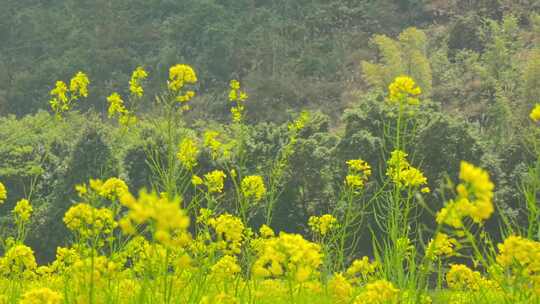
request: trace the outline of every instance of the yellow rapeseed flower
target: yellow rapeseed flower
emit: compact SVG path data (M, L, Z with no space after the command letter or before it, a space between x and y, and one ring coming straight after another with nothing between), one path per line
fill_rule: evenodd
M66 111L69 110L69 106L67 94L68 89L66 84L62 81L56 81L55 88L50 91L52 98L49 102L52 109L55 112L57 116Z
M208 173L204 175L204 184L205 184L207 188L209 193L220 193L223 191L224 185L224 179L226 178L226 174L223 171L219 170L215 170L213 171Z
M260 236L264 238L268 238L276 236L273 230L273 229L265 224L264 224L260 227L259 232Z
M511 236L506 238L503 243L498 245L499 253L496 258L497 263L506 269L513 270L515 274L535 275L536 276L540 275L540 242L528 239L518 236Z
M56 81L55 86L55 88L50 91L50 95L54 96L54 98L58 101L59 105L62 105L67 103L68 99L67 95L68 89L66 83L62 81Z
M88 185L84 184L78 185L75 188L81 198L85 198L90 192L104 198L111 200L120 198L123 194L129 191L127 184L121 179L116 177L112 177L104 181L100 179L90 179Z
M55 260L51 266L54 270L61 272L67 270L74 264L80 260L80 256L75 248L71 248L57 247L56 256Z
M197 78L196 74L194 70L191 66L183 64L179 64L172 66L169 70L169 74L168 87L170 91L178 95L185 85L195 84L197 82ZM184 94L178 96L177 101L182 102L186 102L190 100L194 95L194 91L189 91Z
M205 208L201 208L199 211L199 215L197 217L197 223L208 224L209 219L213 216L214 212L210 209Z
M229 100L232 104L231 110L232 118L233 122L240 122L243 117L243 113L245 109L244 104L248 97L247 93L241 90L241 86L239 81L235 80L231 80L230 85Z
M120 203L129 210L120 222L120 226L125 234L133 234L137 230L134 228L142 225L150 225L153 229L153 236L156 241L165 246L177 247L183 247L191 242L191 235L187 230L190 224L190 219L181 208L181 199L169 200L166 195L157 195L155 192L149 193L145 191L141 191L137 199L127 191L120 199Z
M0 274L9 277L15 277L20 278L25 277L29 277L33 276L37 266L33 250L29 247L22 244L18 244L9 248L5 253L4 257L0 258Z
M464 265L460 264L452 264L450 269L446 275L446 280L449 288L457 290L464 290L477 291L481 289L481 287L485 286L490 283L477 271L474 271Z
M454 255L454 248L458 243L456 239L450 237L446 234L442 233L437 233L434 239L429 242L426 251L426 255L429 259L434 260L440 257L448 257Z
M360 159L352 159L354 160L349 160L345 163L348 165L348 174L345 179L345 184L350 188L356 191L363 188L368 179L372 172L370 165L366 162Z
M7 190L4 184L0 182L0 204L4 203L7 198Z
M266 189L263 178L257 175L255 176L247 176L242 180L241 185L241 191L245 198L255 203L259 202L266 194Z
M447 203L445 207L438 212L436 219L438 223L443 223L458 228L462 227L462 218L469 217L476 223L481 223L490 217L494 210L493 201L492 203L493 195L494 185L491 181L488 172L462 160L461 164L459 177L462 182L456 187L457 194L457 198Z
M225 255L215 264L211 268L211 274L221 281L228 280L232 277L241 272L241 268L238 264L237 257L229 255Z
M314 233L321 234L319 235L324 236L329 232L334 229L338 227L337 219L332 215L330 214L326 214L319 217L317 216L311 216L308 221L308 224L311 229Z
M61 294L48 288L36 288L38 289L33 289L23 294L23 295L19 303L22 304L60 304L63 302L63 298Z
M217 159L220 154L222 146L222 144L218 139L220 133L216 131L212 130L208 130L204 132L203 137L203 145L210 150L211 154L211 155L214 160Z
M240 304L240 301L235 296L227 294L227 293L222 292L212 296L203 296L199 304Z
M144 68L139 66L133 72L131 78L129 82L129 88L132 95L138 97L142 97L144 93L144 90L142 86L142 82L148 77L148 75Z
M341 273L337 273L332 276L328 283L328 287L332 297L335 302L333 303L349 303L353 292L353 287L345 277Z
M289 123L288 128L289 132L296 134L305 128L306 124L310 121L310 116L309 112L305 111L300 114L298 118L291 123Z
M374 261L375 262L370 262L368 257L365 256L360 259L356 259L346 271L346 274L350 281L359 284L368 281L369 278L375 274L380 265L378 262Z
M539 122L540 120L540 104L536 104L534 108L533 109L530 114L530 118L535 122Z
M176 101L178 101L180 103L186 103L192 99L195 95L195 92L191 90L188 90L185 94L177 96ZM185 105L184 106L185 109L189 109L189 106Z
M227 254L240 254L241 248L244 238L244 225L239 218L227 213L221 215L216 218L212 218L208 220L208 225L214 229L218 239L217 241L219 249L223 250Z
M410 164L406 158L408 154L400 150L395 150L391 153L391 157L388 161L387 166L388 166L386 174L388 176L392 179L393 182L401 186L414 187L418 187L427 184L427 179L420 170L410 165Z
M395 287L392 283L385 280L379 280L373 282L366 285L364 290L356 298L354 304L377 304L392 303L397 302L399 294L399 289Z
M177 154L177 158L184 167L184 168L188 170L192 170L198 164L199 148L195 140L189 137L185 137L181 142L179 146L179 150Z
M123 115L127 114L128 112L127 108L125 107L124 102L121 97L118 93L114 92L108 97L107 98L108 103L109 103L108 113L109 117L112 117L118 114Z
M12 212L14 213L18 221L22 223L28 222L32 213L33 209L31 204L30 203L27 199L23 199L19 201L18 201Z
M68 88L65 82L60 80L59 80L55 82L55 87L48 93L55 98L62 104L67 102L68 98L67 99Z
M74 96L86 97L88 96L88 86L90 82L87 75L80 71L76 73L76 75L71 79L70 84L70 91L73 95Z
M97 188L93 189L102 197L109 199L115 199L119 198L124 194L129 191L128 185L120 178L113 177L108 179Z
M232 90L236 90L240 89L240 82L236 80L231 80L230 83L230 87Z
M95 208L88 204L84 203L79 203L68 210L64 216L64 222L68 228L78 234L83 239L92 239L104 235L108 235L112 233L117 224L114 219L112 211L106 208Z
M198 186L203 184L203 182L202 178L197 175L193 175L191 181L194 186Z
M413 79L407 76L398 76L389 86L389 98L390 102L397 103L406 103L412 105L417 105L419 102L417 96L422 93L421 89L418 87Z
M301 235L295 234L290 234L282 232L278 237L263 239L256 247L257 259L253 265L252 270L253 275L258 278L277 277L285 276L293 278L299 282L305 282L319 273L319 268L322 263L322 255L320 245L305 240Z
M88 86L90 82L86 74L82 72L78 72L71 80L69 90L65 82L61 81L56 81L55 88L50 91L50 95L52 96L51 100L49 101L51 108L58 118L63 113L68 111L73 107L73 102L77 100L81 97L88 97Z

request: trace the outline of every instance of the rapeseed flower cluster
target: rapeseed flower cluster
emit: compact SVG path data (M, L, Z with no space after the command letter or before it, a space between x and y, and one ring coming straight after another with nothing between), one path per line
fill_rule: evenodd
M369 283L365 286L365 290L358 295L355 299L354 304L376 304L393 303L398 301L399 295L399 289L395 287L392 283L385 280L378 280L371 283Z
M275 236L275 233L272 228L265 224L264 224L260 227L259 232L260 236L263 238L270 238Z
M70 230L74 232L83 240L96 240L103 236L110 236L115 228L117 227L117 223L114 218L113 212L107 208L96 208L86 203L79 203L73 206L65 213L63 221Z
M121 197L125 193L130 191L126 183L120 178L112 177L104 181L100 179L90 179L89 184L84 184L76 185L75 188L78 194L81 199L91 199L91 196L94 195L111 200L115 200Z
M280 280L270 279L264 279L257 281L260 287L255 292L255 298L261 302L269 298L276 302L281 301L286 302L286 299L288 291L286 285L288 283Z
M134 96L139 97L139 98L143 96L144 92L144 90L142 86L142 82L148 77L148 73L143 69L145 68L138 66L133 72L131 78L129 82L129 87L130 93Z
M398 76L389 86L389 101L393 103L415 105L419 105L419 99L417 98L423 91L418 87L413 79L407 76Z
M88 95L88 86L90 82L86 74L82 72L77 72L77 73L72 79L71 78L69 91L77 97L75 98L82 97L87 97Z
M197 78L196 74L194 70L191 66L183 64L179 64L172 66L169 70L169 77L168 86L170 90L174 92L178 92L183 89L186 84L194 84L197 82Z
M254 203L258 203L266 194L266 189L263 178L258 175L253 176L247 176L242 180L241 185L241 190L244 197L248 200Z
M360 159L356 159L352 160L348 160L346 163L348 167L348 174L345 179L345 184L350 188L356 191L357 190L364 188L365 184L372 172L370 165L366 162Z
M496 258L497 263L505 269L509 270L515 274L513 275L523 275L529 277L534 277L532 276L540 277L540 242L535 241L518 236L511 236L506 238L503 243L498 245L499 253Z
M326 214L319 217L320 216L311 216L308 221L308 225L312 231L313 232L322 236L324 236L328 233L334 229L338 227L338 222L336 218L332 215L330 214Z
M489 175L485 170L476 167L462 160L461 164L459 177L462 182L456 187L457 195L456 199L451 201L442 209L437 214L436 219L439 224L446 224L456 228L461 228L463 225L462 219L469 216L474 222L479 224L490 217L494 210L493 201L492 203L493 195L494 185L491 181Z
M258 243L255 249L257 254L257 258L253 265L252 271L254 276L260 278L267 278L271 277L276 278L284 276L298 282L305 282L318 274L320 265L322 264L322 255L320 245L305 240L301 235L295 234L290 234L282 232L279 236L265 239Z
M56 259L52 264L50 268L56 271L61 272L68 270L70 267L80 260L80 256L76 249L72 248L58 247L56 251Z
M345 277L341 273L337 273L329 280L328 285L329 290L335 303L349 303L352 296L354 290L353 287Z
M446 280L449 288L457 290L466 290L477 291L484 287L488 286L493 285L493 283L484 278L478 271L474 271L464 265L460 264L452 264L450 269L446 275Z
M408 154L403 151L399 150L394 150L391 154L391 156L387 163L387 170L386 175L390 177L394 183L402 187L404 186L409 187L417 187L422 186L427 184L427 179L420 170L414 167L408 162L407 158ZM426 187L422 188L422 192L429 192L429 188Z
M36 288L38 289L33 289L23 294L20 304L61 304L63 301L63 296L59 293L48 288Z
M0 182L0 204L4 203L7 198L7 190L4 184Z
M533 109L530 114L530 118L535 122L539 122L540 120L540 104L536 104L534 108Z
M219 141L218 138L220 134L219 132L212 130L208 130L204 132L203 137L203 145L210 150L211 154L211 155L214 160L217 159L220 154L222 146L223 146L222 142Z
M136 236L127 244L123 254L125 259L130 260L133 264L133 272L138 275L157 274L164 261L167 259L168 250L165 246L159 243L155 243L148 241L143 236ZM184 269L189 266L190 259L186 255L178 256L178 260L169 250L169 257L171 261L176 260L175 266L180 266Z
M127 214L119 221L119 225L125 234L136 234L138 226L149 225L152 227L153 239L166 246L177 247L185 247L191 240L191 236L187 230L190 224L190 219L180 207L181 203L180 199L169 200L165 194L158 195L154 192L149 193L145 191L141 191L137 199L130 193L125 193L120 199L120 203L129 210Z
M198 163L198 159L200 151L197 142L193 138L189 137L185 137L180 143L179 148L177 155L177 159L178 159L185 169L191 171Z
M107 96L107 100L109 104L108 113L109 117L112 117L117 114L121 115L125 115L128 111L125 106L123 101L121 97L118 93L114 92L108 98Z
M51 106L54 111L60 110L63 108L64 111L67 110L68 98L67 93L68 95L68 88L65 82L61 81L57 81L55 84L55 88L50 91L50 95L54 97L52 98L50 102Z
M199 211L199 213L197 217L197 223L201 223L206 225L208 224L208 220L214 216L214 211L210 209L206 208L200 208Z
M288 124L288 129L292 134L296 134L300 132L301 130L305 128L306 124L310 121L310 114L307 112L302 112L297 119L293 121L294 122Z
M230 83L229 100L232 104L231 110L232 118L233 122L237 123L242 121L243 113L245 109L244 102L247 100L248 96L245 92L241 90L241 86L239 80L231 80Z
M377 261L370 262L368 257L366 255L360 259L355 259L346 271L346 275L349 280L354 283L359 284L366 282L372 277L376 274L381 265Z
M114 261L106 256L98 255L99 256L85 257L78 260L69 268L70 273L74 275L74 279L79 286L83 286L89 282L100 285L105 283L108 280L118 279L121 271L121 267L120 263Z
M224 181L226 177L226 175L223 171L219 170L214 170L204 175L204 183L209 193L222 193L224 186Z
M6 277L13 278L30 278L35 275L35 272L37 268L37 263L34 254L33 250L29 247L22 244L15 244L6 250L4 257L0 258L0 274Z
M111 118L116 116L121 126L129 126L135 124L137 121L137 117L135 114L137 105L135 101L139 99L144 95L144 90L141 83L147 78L148 74L142 67L137 67L133 72L129 84L129 88L131 95L129 100L130 102L128 107L127 104L118 93L114 92L106 98L109 105L108 110L108 116Z
M90 83L88 77L85 73L81 72L77 72L75 76L71 79L69 89L65 82L61 81L57 81L54 88L49 92L52 97L50 101L49 101L51 108L58 118L65 112L69 111L72 107L75 101L82 97L86 98L88 95L88 87Z
M89 181L90 188L94 191L100 196L107 199L112 200L120 198L124 194L129 192L129 189L126 183L120 178L113 177L108 179L104 182L99 179L93 179Z
M443 233L437 233L433 239L431 239L427 246L426 253L426 257L432 260L439 258L445 257L449 257L455 254L455 247L459 244L457 240L448 236L447 234Z
M189 108L188 102L195 96L195 92L192 90L184 90L186 85L194 85L198 81L197 76L194 70L191 66L183 64L178 64L169 68L169 75L168 86L169 90L175 97L175 101L181 104L181 105L184 110L188 110Z
M203 146L208 149L213 160L229 160L231 156L232 149L234 148L236 144L235 140L223 141L222 135L220 132L213 130L206 130L203 134Z
M28 222L33 211L32 205L30 203L27 199L23 199L19 201L18 201L14 209L13 208L13 212L16 217L16 221L21 222L19 223L24 223Z
M241 272L241 268L238 264L237 256L225 255L214 264L211 268L211 272L215 277L221 281L225 281L236 275Z
M212 304L216 303L223 304L240 304L240 302L237 298L232 295L226 294L228 293L221 292L214 296L205 296L201 299L200 304Z
M215 243L217 249L222 250L224 253L233 255L241 253L241 249L244 239L244 224L239 218L227 213L214 218L210 218L208 221L208 226L212 227L215 232L217 239Z
M118 93L115 92L106 98L109 105L108 109L108 113L109 119L116 116L120 125L125 126L129 126L135 124L137 121L137 117L131 111L126 108L124 101Z
M193 186L198 186L203 184L204 183L203 179L200 176L196 175L192 175L191 182Z

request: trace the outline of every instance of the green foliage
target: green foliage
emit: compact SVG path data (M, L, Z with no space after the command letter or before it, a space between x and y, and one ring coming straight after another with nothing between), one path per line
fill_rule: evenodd
M384 35L374 35L371 41L378 50L380 59L377 63L373 63L366 61L362 61L362 71L367 82L372 86L379 89L386 89L391 82L398 76L405 75L410 75L420 86L423 89L425 96L430 96L432 85L432 78L430 62L427 57L427 38L424 32L415 28L408 28L401 33L396 41Z
M522 74L524 86L524 98L529 101L531 105L535 103L539 98L540 94L540 49L537 48L532 50L525 55L524 66L522 70Z

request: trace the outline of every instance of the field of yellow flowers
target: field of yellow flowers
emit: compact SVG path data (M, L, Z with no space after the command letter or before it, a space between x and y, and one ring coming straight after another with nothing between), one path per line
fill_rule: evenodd
M497 210L493 203L494 185L488 172L466 161L461 162L459 178L450 189L442 209L431 211L437 225L429 242L423 244L414 224L420 210L424 208L422 196L432 191L421 169L413 164L407 150L407 134L412 126L407 122L422 99L422 91L411 77L400 76L388 87L387 102L395 108L395 124L384 130L394 143L387 157L385 179L377 182L377 189L367 192L365 187L373 179L371 165L360 158L347 161L348 173L343 182L340 194L341 209L309 218L310 235L302 235L273 230L272 220L289 159L294 150L298 134L311 117L306 112L289 124L288 139L277 154L270 174L266 176L241 169L246 128L244 117L249 97L237 80L230 81L231 128L235 137L224 139L218 131L209 130L198 136L176 138L174 131L185 112L191 109L197 81L196 71L188 65L171 66L166 90L154 99L163 114L153 122L165 130L163 153L148 149L154 176L154 189L130 189L121 178L93 179L76 187L79 198L64 215L63 222L72 234L72 242L56 249L56 259L48 265L38 265L32 249L25 245L27 227L33 216L32 202L22 197L11 212L17 227L14 235L2 236L3 255L0 259L0 303L48 304L71 303L426 303L540 303L540 242L534 241L537 213L537 189L524 189L531 221L528 230L511 229L511 224L501 227L505 240L496 244L482 226ZM129 85L129 97L114 92L107 98L109 116L127 131L145 117L138 114L148 73L140 67L133 72ZM59 120L88 95L89 78L80 71L67 83L59 80L51 92L51 109ZM373 213L387 232L383 235L373 235L373 255L360 257L350 250L351 244L358 241L357 230L366 213ZM217 165L212 172L198 172L199 155L202 149L207 149ZM540 131L535 127L532 136L537 157L531 168L536 173L540 167ZM263 211L263 225L252 225L255 207ZM540 122L540 104L529 113L533 124ZM0 204L9 196L9 190L0 182ZM224 203L224 195L234 198L232 203ZM366 196L361 207L358 199Z

